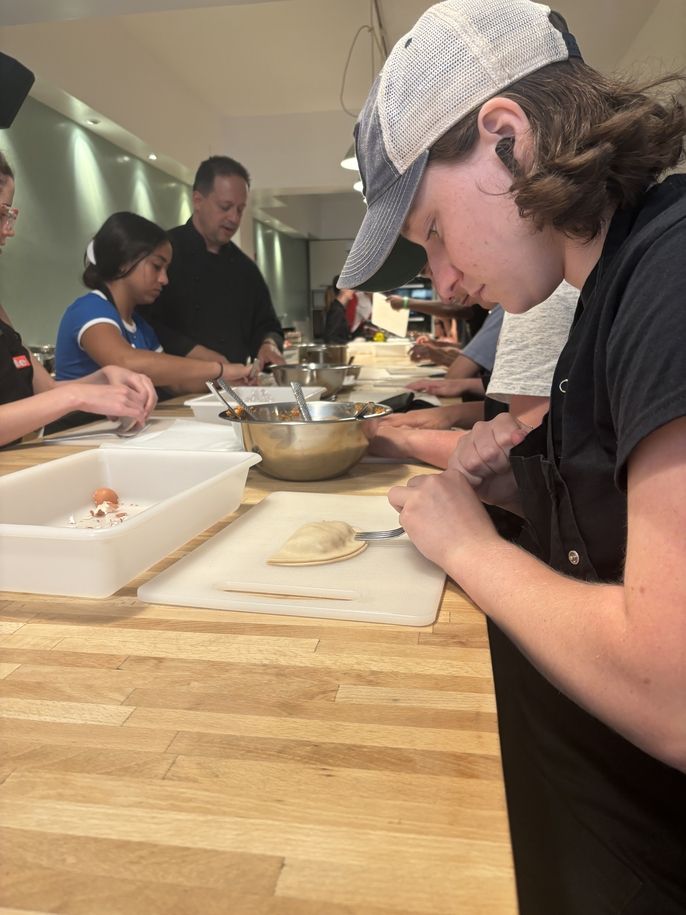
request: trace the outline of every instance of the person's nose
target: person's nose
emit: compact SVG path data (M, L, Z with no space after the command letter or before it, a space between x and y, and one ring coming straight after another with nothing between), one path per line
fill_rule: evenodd
M167 268L162 268L158 278L159 282L162 286L166 286L169 281L168 277Z
M462 272L455 268L445 255L436 254L429 257L429 266L434 285L438 293L440 299L445 302L450 302L457 296L461 288L461 283L463 279Z

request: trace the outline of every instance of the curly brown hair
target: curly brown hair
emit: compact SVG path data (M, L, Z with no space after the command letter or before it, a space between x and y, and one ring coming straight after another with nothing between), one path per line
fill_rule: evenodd
M607 215L614 207L634 204L642 192L666 170L675 166L683 155L686 130L686 110L675 96L662 102L651 94L671 82L683 89L686 81L682 75L669 75L642 86L600 74L579 60L572 59L542 67L497 94L519 103L531 123L533 144L530 161L523 163L511 160L513 179L510 191L522 217L530 218L538 230L549 225L571 237L589 240L598 234ZM478 138L478 108L448 130L430 149L429 162L453 162L466 157Z

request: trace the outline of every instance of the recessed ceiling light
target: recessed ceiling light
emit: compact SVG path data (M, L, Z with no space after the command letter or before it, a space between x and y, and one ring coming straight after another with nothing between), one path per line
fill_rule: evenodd
M157 155L154 153L149 153L147 157L149 161L156 161L157 159Z
M96 126L100 124L100 120L96 118L87 118L85 123L92 126Z

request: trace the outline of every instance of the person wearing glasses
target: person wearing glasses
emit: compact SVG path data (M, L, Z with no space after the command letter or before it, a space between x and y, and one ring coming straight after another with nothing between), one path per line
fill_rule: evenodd
M388 493L401 525L420 552L447 572L487 617L520 915L682 915L686 910L686 563L686 259L686 175L672 172L683 159L686 121L683 74L646 82L598 72L586 64L562 16L532 0L450 0L431 6L392 50L354 128L367 212L339 279L343 286L370 290L402 286L428 259L437 293L447 302L458 285L520 315L538 307L564 279L581 292L572 330L554 369L548 416L534 429L505 412L461 437L445 472L415 477ZM499 505L525 519L517 544L500 537L482 503Z
M105 366L76 382L56 382L26 348L4 309L0 305L0 447L19 442L25 436L75 410L117 418L127 418L140 426L144 425L157 400L153 385L146 376L115 366ZM13 205L15 182L13 170L4 155L0 152L0 252L15 233L14 228L19 212Z

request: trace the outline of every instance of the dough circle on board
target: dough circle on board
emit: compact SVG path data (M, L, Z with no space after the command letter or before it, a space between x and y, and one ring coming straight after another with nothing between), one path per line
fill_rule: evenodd
M363 551L367 546L367 541L355 541L355 529L345 522L335 521L321 521L306 524L297 529L276 553L267 559L270 564L285 565L311 565L328 563L347 559Z

